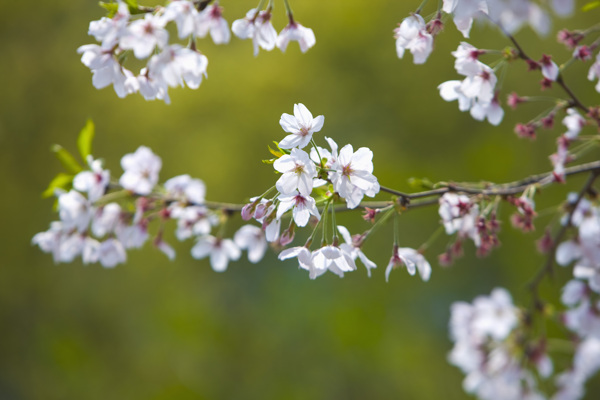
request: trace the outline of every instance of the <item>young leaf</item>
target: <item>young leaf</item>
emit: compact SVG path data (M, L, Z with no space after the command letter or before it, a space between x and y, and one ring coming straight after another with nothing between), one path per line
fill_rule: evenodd
M594 9L600 7L600 1L593 1L584 5L582 8L583 11L586 12Z
M107 18L111 18L117 13L118 9L118 3L108 3L100 1L99 4L100 6L108 11Z
M80 132L77 142L78 148L81 156L83 160L86 160L88 155L90 155L92 150L92 143L95 133L95 129L94 124L92 120L88 120L85 125Z
M55 154L58 159L69 172L76 174L83 170L83 168L69 152L61 146L56 144L51 147L51 151L55 153Z
M56 189L62 189L66 191L70 189L72 182L74 178L74 175L63 173L59 173L50 183L47 189L42 193L42 197L45 198L52 197L54 194Z
M283 155L283 153L279 151L274 150L269 146L268 145L269 152L276 157L279 158Z

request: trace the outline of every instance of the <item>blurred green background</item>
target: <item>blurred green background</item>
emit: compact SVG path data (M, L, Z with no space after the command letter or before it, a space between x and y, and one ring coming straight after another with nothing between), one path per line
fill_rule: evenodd
M397 60L392 30L419 2L338 0L292 2L297 21L315 30L318 44L304 55L293 42L284 55L277 50L253 57L251 43L233 38L228 46L214 46L207 38L198 46L209 58L208 77L198 90L171 89L172 105L144 101L138 94L119 100L111 88L98 91L92 87L90 71L80 63L76 48L95 41L87 35L88 23L104 15L96 3L59 0L51 2L8 2L0 15L0 83L0 179L5 193L0 198L3 233L0 275L0 399L399 399L468 398L461 388L462 373L445 361L451 346L447 331L450 303L488 293L496 286L508 287L519 304L528 305L525 283L545 261L533 247L552 215L538 219L537 232L526 235L509 228L507 206L503 214L502 247L486 259L476 259L469 244L464 258L447 270L438 266L435 257L443 251L448 240L442 236L427 255L434 267L430 283L396 269L386 285L383 272L391 254L391 231L388 227L366 245L366 252L379 266L370 280L362 268L341 280L330 273L312 282L292 261L281 263L271 251L258 266L244 260L230 265L225 274L214 273L206 260L196 261L188 254L193 242L175 243L178 259L171 263L148 243L143 251L129 251L127 264L109 270L97 265L53 264L51 256L30 245L33 234L46 229L55 216L51 199L42 200L40 194L61 167L48 149L56 142L74 151L78 132L89 117L96 122L95 156L104 158L114 177L120 175L119 157L145 144L163 158L161 181L186 172L207 182L209 200L241 202L271 186L275 178L271 168L259 161L268 157L267 145L284 137L278 122L281 113L292 113L294 103L302 102L316 115L326 115L324 130L316 137L331 136L341 145L368 146L374 151L375 174L383 185L409 191L408 177L427 177L433 181L512 180L551 169L548 159L561 128L541 133L537 141L519 140L512 131L515 122L531 119L547 105L527 105L515 112L507 108L505 121L498 129L476 121L439 97L436 86L445 80L458 79L450 53L461 39L450 21L425 66L413 66L411 54ZM415 248L425 242L438 226L437 209L427 208L402 215L401 245ZM515 87L523 95L538 93L539 73L527 73L525 65L515 64L506 75L503 97ZM546 49L562 62L570 55L551 38L542 41L527 28L517 35L535 59ZM598 103L598 95L585 79L589 65L574 65L566 78L585 101ZM489 26L474 26L471 43L479 47L501 49L509 43ZM537 199L538 211L559 203L569 190L576 190L583 178L572 178L567 185L549 188ZM255 1L222 1L229 22L242 17ZM558 22L559 27L587 27L598 20L597 11ZM545 295L553 299L570 272L564 268L554 283L544 285ZM354 233L368 228L356 212L340 218ZM279 31L285 24L283 5L276 1L274 24ZM587 392L590 399L599 391L598 377Z

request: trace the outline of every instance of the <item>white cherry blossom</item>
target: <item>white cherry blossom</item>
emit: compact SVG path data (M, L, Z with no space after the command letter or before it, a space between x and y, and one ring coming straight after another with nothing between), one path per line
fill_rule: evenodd
M431 267L423 255L416 250L411 248L403 248L395 246L394 249L393 254L385 270L386 281L388 281L391 271L395 268L404 265L410 275L414 275L417 270L423 281L428 281L431 274Z
M82 232L86 231L91 220L93 209L91 203L80 193L75 190L72 190L66 193L63 193L58 196L58 210L60 218L63 224L63 229L66 231L73 229L77 229L77 231Z
M427 60L433 49L433 36L427 32L425 23L423 17L418 14L413 14L403 20L399 27L395 31L397 56L402 59L406 49L412 52L414 64L423 64Z
M481 65L484 65L477 59L482 52L482 51L466 42L461 42L456 50L451 53L456 59L455 62L455 68L458 73L465 76L478 75L481 71Z
M268 11L259 11L256 9L250 9L245 18L234 21L232 25L232 31L238 38L243 39L251 38L253 42L254 56L257 56L259 52L259 48L269 51L275 47L277 38L277 33L271 22L271 13Z
M73 182L73 187L80 192L84 192L88 195L88 199L92 202L94 202L104 195L104 193L110 181L110 172L102 168L102 160L95 160L89 155L87 160L91 171L82 171L75 176Z
M121 37L126 34L126 30L130 15L128 5L119 0L118 5L118 9L114 16L111 18L104 17L97 21L90 22L89 27L88 34L94 37L97 41L102 43L102 48L109 50L115 47L118 43Z
M586 120L573 108L569 108L567 111L567 116L562 120L562 124L567 127L567 132L563 135L570 140L575 139L579 134L582 129L586 124Z
M222 12L223 8L215 4L213 4L206 7L203 11L198 14L197 19L196 31L195 32L196 36L203 38L210 32L211 38L215 44L225 44L229 42L231 35L227 21L222 16Z
M312 255L311 251L307 248L303 246L299 246L284 250L278 255L279 260L285 260L291 258L298 258L299 268L309 271L309 278L314 279L327 271L325 269L321 270L317 270L313 264L312 259Z
M480 65L481 71L474 75L468 75L462 83L460 88L462 93L467 97L473 99L486 103L491 102L494 96L497 79L492 69L486 65L481 63Z
M352 145L348 144L341 149L338 156L337 161L332 167L333 171L329 175L335 190L340 196L346 200L349 208L356 208L360 203L364 195L374 197L379 191L380 187L376 177L372 174L373 170L373 165L372 160L373 154L371 150L365 147L360 148L354 153Z
M542 75L547 79L551 81L556 81L560 72L558 67L556 63L552 61L551 56L543 55L540 63Z
M166 22L171 21L175 21L177 27L179 39L183 39L195 33L197 29L198 12L192 1L177 0L179 1L170 1L161 17Z
M121 217L122 211L121 206L117 203L111 202L97 209L92 221L92 231L95 236L101 238L108 234L115 232L121 222Z
M595 87L596 92L600 92L600 51L596 56L596 58L589 70L587 78L591 81L598 79L598 81Z
M186 207L176 207L171 210L171 217L177 220L177 228L175 233L178 240L182 241L196 235L205 235L210 233L212 226L217 223L216 217L209 213L205 207L199 206L190 206Z
M481 121L487 119L489 123L495 126L499 125L502 120L504 115L504 111L501 107L498 101L496 96L489 102L483 102L477 101L473 102L470 112L471 116L476 120Z
M241 249L247 249L248 253L248 260L253 263L257 263L261 261L267 249L267 242L263 230L259 227L252 225L244 225L234 234L234 243Z
M442 219L446 232L449 235L457 232L464 237L471 237L476 243L479 243L479 234L477 233L476 224L479 213L479 208L477 204L472 203L468 197L464 195L460 195L453 193L445 193L439 200L440 205L439 214Z
M164 28L166 21L162 18L156 16L148 12L143 19L134 21L128 26L126 34L122 36L119 43L121 48L133 50L135 57L139 59L144 59L150 56L157 46L162 49L167 45L169 37L168 33Z
M297 148L293 148L289 155L284 155L275 161L273 165L275 169L282 174L276 183L277 190L284 195L288 195L293 194L297 189L303 196L309 196L312 191L313 185L313 178L317 176L315 164L310 159L307 153Z
M298 23L294 22L290 22L279 34L276 41L276 46L284 53L290 41L297 41L299 44L301 52L304 53L316 44L316 39L313 30L305 27Z
M121 242L113 238L109 238L101 243L98 249L98 260L100 264L107 268L111 268L121 263L126 262L127 256L124 247Z
M77 52L82 54L81 62L93 72L92 82L95 88L100 89L113 84L115 90L120 97L124 97L125 93L125 85L126 77L121 66L114 56L112 50L106 50L97 45L90 44L79 47Z
M218 238L208 235L197 238L198 240L191 251L192 257L198 259L202 259L206 257L210 257L210 264L214 271L218 272L222 272L226 270L230 260L238 260L241 255L241 251L231 239Z
M312 253L311 260L315 270L314 274L316 274L313 278L313 274L312 270L309 278L313 279L328 270L341 277L343 277L345 272L356 270L356 266L354 261L350 254L338 247L331 245L327 245L316 250Z
M191 203L199 205L205 202L206 186L202 180L192 178L186 174L174 177L166 181L164 185L165 189L170 197L184 203Z
M444 12L453 14L453 20L458 30L462 33L464 37L468 38L473 21L474 18L480 13L487 13L488 9L487 0L443 0L443 5L442 9Z
M151 79L159 83L164 82L168 86L172 87L183 86L184 82L192 89L197 89L206 73L208 63L208 59L202 54L194 50L177 45L169 45L161 53L153 56L148 63L148 72Z
M340 248L352 257L355 262L358 257L366 268L369 277L371 277L371 269L378 267L375 263L366 257L366 256L362 251L360 247L355 244L347 228L341 225L337 225L338 230L345 242L345 243L340 244Z
M320 115L314 118L308 109L303 104L299 103L294 105L294 115L283 113L280 119L280 124L285 132L292 133L279 142L280 149L290 149L296 147L301 149L310 143L313 133L319 132L322 128L324 123L324 116Z
M297 226L304 227L309 222L310 215L314 215L318 219L320 219L320 215L316 205L315 199L310 196L305 196L298 191L289 195L282 195L278 198L280 202L277 211L276 218L280 219L283 214L292 208L293 218Z
M144 146L140 146L135 153L126 154L121 160L121 165L124 170L124 174L120 177L119 182L123 188L130 190L138 194L145 195L150 194L154 187L158 181L158 175L162 165L161 159L157 156L148 148Z

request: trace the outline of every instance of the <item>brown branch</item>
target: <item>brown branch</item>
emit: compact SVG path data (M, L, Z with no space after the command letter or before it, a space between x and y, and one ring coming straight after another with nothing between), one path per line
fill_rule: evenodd
M441 187L436 189L413 193L405 193L381 186L381 191L393 194L403 198L409 202L413 199L440 196L449 192L457 192L469 194L491 196L499 195L504 196L512 195L521 193L529 186L533 184L539 184L543 187L554 182L554 177L553 172L548 172L541 174L533 175L517 181L501 184L484 184L485 188L480 188L458 185L451 183L446 184ZM600 161L596 161L564 169L566 175L574 175L589 172L600 172Z

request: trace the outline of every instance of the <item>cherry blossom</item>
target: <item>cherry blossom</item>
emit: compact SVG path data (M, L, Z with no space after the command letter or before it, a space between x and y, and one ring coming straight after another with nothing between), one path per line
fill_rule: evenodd
M560 72L558 67L554 61L552 61L551 56L544 54L541 59L539 63L540 63L542 73L545 78L551 81L556 81Z
M127 256L124 247L121 242L113 238L109 238L100 244L98 251L98 261L105 267L110 268L114 267L118 264L126 262Z
M108 50L114 48L118 43L121 37L126 34L126 30L130 15L128 5L121 1L118 1L118 9L114 16L111 18L104 17L97 21L90 22L89 27L88 34L94 37L97 41L102 42L102 48Z
M446 232L449 235L458 232L459 236L464 237L470 237L478 248L481 243L481 239L477 227L477 223L479 215L479 209L478 205L471 202L467 196L453 193L445 193L439 200L440 205L439 214L442 219Z
M312 192L313 184L312 180L316 175L316 168L314 164L310 159L308 154L302 150L294 148L289 155L284 155L274 162L273 167L282 174L276 183L277 190L284 195L288 195L292 194L297 190L301 195L308 196Z
M395 244L392 256L386 268L385 275L387 281L389 280L389 276L392 270L401 266L405 266L410 275L414 275L417 270L423 281L428 281L431 274L431 267L430 265L421 253L414 249L410 248L399 247Z
M169 38L168 32L164 29L166 21L164 19L149 13L141 20L134 21L127 27L127 33L122 36L119 42L120 48L133 50L135 57L139 59L148 58L157 46L162 49L167 45Z
M354 261L350 254L343 250L339 247L331 245L327 245L316 250L312 253L311 260L312 264L317 275L313 277L313 272L311 271L310 278L313 279L328 270L341 277L343 277L345 272L356 270L356 266Z
M162 165L161 159L157 156L148 148L144 146L140 146L135 153L126 154L121 160L121 165L125 172L119 179L119 183L126 189L142 195L149 195L158 181L158 175Z
M294 115L283 113L280 119L280 124L285 132L292 133L279 142L279 147L283 149L290 149L296 147L302 149L311 141L313 133L319 132L322 128L324 123L324 116L320 115L314 118L308 109L303 104L299 103L294 105Z
M598 81L595 87L596 91L600 93L600 53L598 53L594 62L590 68L587 76L588 80L593 81L594 79L598 79Z
M99 46L93 45L85 45L78 48L77 52L82 54L81 62L93 72L92 80L93 86L98 89L101 89L112 84L119 97L124 97L127 93L125 86L126 77L121 66L115 58L112 50L106 50Z
M58 196L58 211L65 230L76 229L80 232L85 232L87 229L92 217L92 206L88 199L87 199L76 190L72 190L66 193L63 193Z
M290 21L290 23L277 35L276 46L284 53L290 41L297 41L299 44L301 52L304 53L316 44L316 39L313 30L295 22Z
M177 220L177 228L175 232L177 238L182 241L196 235L206 235L210 233L212 226L217 225L217 218L209 213L208 209L202 206L189 206L187 207L176 207L171 209L170 216Z
M474 17L481 12L486 13L488 12L488 8L486 0L443 0L443 5L442 9L444 12L453 14L453 20L458 30L462 33L464 37L468 38Z
M337 225L338 230L345 242L345 243L340 244L340 248L345 252L351 256L354 261L358 257L367 269L368 276L371 277L371 269L378 267L375 263L366 257L359 246L353 241L347 228L341 225Z
M332 170L329 175L335 191L346 200L349 208L357 208L364 195L373 197L379 192L380 187L376 177L372 174L373 170L373 165L372 160L373 154L371 150L365 147L360 148L354 153L352 145L348 144L341 149L338 156L337 161L331 168Z
M211 38L215 44L225 44L229 42L231 35L227 21L222 16L222 12L223 8L215 4L213 4L206 7L202 12L198 14L197 21L197 27L195 33L198 37L203 38L210 32Z
M166 181L164 185L165 189L170 197L184 203L192 203L198 205L202 204L205 200L206 188L204 182L201 180L192 178L186 174L174 177Z
M298 191L289 195L283 195L279 196L280 203L278 207L276 216L279 220L283 214L293 208L293 218L297 226L302 227L306 226L311 215L315 216L318 219L320 219L320 215L316 205L315 199L309 196L305 196Z
M426 26L423 17L418 14L413 14L403 20L399 27L394 31L396 40L396 48L398 57L402 59L406 49L410 50L413 56L413 62L416 64L423 64L427 60L433 49L433 36L427 32Z
M454 64L457 72L462 75L469 76L478 74L481 70L481 64L478 60L479 56L484 53L483 51L478 49L466 42L461 42L456 50L451 53L456 59Z
M241 249L247 249L248 253L248 260L253 263L257 263L261 261L267 249L267 243L264 232L259 227L252 225L244 225L234 234L234 243Z
M568 131L564 135L567 139L571 140L576 138L579 134L582 129L586 124L586 120L573 108L569 108L567 111L567 116L562 120L562 124L566 126Z
M275 47L277 38L277 33L271 22L271 13L268 11L259 11L256 9L250 9L245 18L234 21L232 25L232 31L238 38L243 39L251 38L253 43L254 54L255 58L258 54L260 48L269 51Z
M94 202L103 196L110 180L110 172L102 168L102 160L95 160L89 155L87 160L90 167L91 171L83 171L79 173L74 177L73 186L76 190L86 193L90 201Z
M481 121L487 119L489 123L495 126L499 125L502 120L504 116L504 111L501 107L496 95L494 98L489 102L483 102L477 101L473 102L470 112L471 116L476 120Z
M204 75L205 77L208 64L208 59L203 55L196 51L177 45L169 45L161 53L153 56L148 63L148 69L150 77L154 80L160 82L165 82L169 87L183 86L184 81L192 89L198 89Z
M210 264L214 271L218 272L222 272L226 270L230 260L238 260L241 255L241 251L231 239L218 238L210 235L199 237L191 252L193 258L202 259L206 257L210 257Z
M321 270L317 270L313 264L312 259L312 254L310 250L306 247L302 246L294 247L282 251L278 256L279 260L285 260L291 258L298 258L299 268L309 271L309 275L310 279L314 279L327 271L325 269Z
M198 28L198 12L194 4L191 1L180 0L176 1L170 1L161 17L166 22L171 21L175 21L178 32L178 37L182 39L186 38L196 32Z
M573 13L575 2L574 0L552 0L551 5L555 13L560 16L567 16Z
M101 238L116 231L121 223L121 217L122 211L121 206L117 203L111 202L97 209L92 220L92 231L95 236Z

